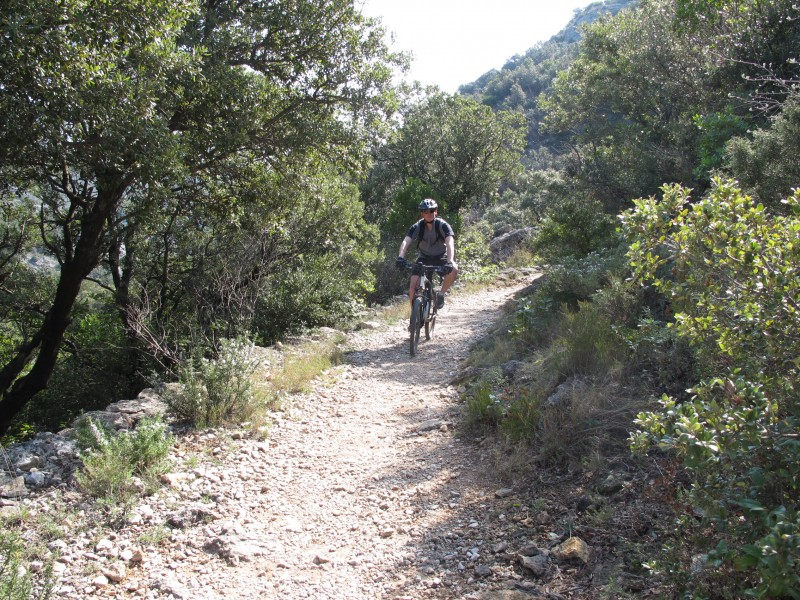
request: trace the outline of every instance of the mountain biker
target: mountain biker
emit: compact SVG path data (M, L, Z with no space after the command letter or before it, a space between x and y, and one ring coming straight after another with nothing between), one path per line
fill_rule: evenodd
M413 224L401 243L396 263L401 268L405 263L405 255L412 242L416 239L419 252L417 263L428 266L447 266L451 268L450 272L444 277L441 290L438 294L436 304L437 309L444 307L445 295L457 277L458 270L455 258L454 232L449 223L438 217L438 205L433 199L427 198L422 200L418 206L421 216L420 220ZM409 295L412 306L419 275L412 275L410 280Z

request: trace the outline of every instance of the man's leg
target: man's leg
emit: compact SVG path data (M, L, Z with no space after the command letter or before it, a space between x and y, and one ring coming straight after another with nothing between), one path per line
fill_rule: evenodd
M412 275L410 279L409 288L409 297L410 303L413 309L414 295L417 285L419 279L419 275Z
M446 293L452 285L457 277L458 271L455 267L453 270L444 277L441 289L441 293Z

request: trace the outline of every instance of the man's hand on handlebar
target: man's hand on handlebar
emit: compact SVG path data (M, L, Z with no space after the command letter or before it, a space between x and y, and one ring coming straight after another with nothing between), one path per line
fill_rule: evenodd
M395 265L398 270L405 270L407 263L406 259L404 257L398 256L395 261Z

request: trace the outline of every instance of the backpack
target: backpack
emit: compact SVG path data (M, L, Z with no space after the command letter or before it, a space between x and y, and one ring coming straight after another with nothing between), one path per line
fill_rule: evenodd
M436 233L436 237L434 243L445 239L442 230L442 220L439 216L434 219L434 228ZM425 227L424 223L424 219L419 219L421 220L417 222L418 232L416 237L417 245L418 250L422 239L423 233Z

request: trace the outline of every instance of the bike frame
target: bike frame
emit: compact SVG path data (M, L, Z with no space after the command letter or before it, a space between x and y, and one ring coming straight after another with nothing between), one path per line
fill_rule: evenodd
M414 275L418 275L418 280L412 301L412 312L410 322L410 353L413 357L416 353L421 330L424 326L426 339L431 339L438 311L434 300L436 289L433 279L434 272L443 278L447 271L445 267L428 266L417 263L411 263L406 266Z

